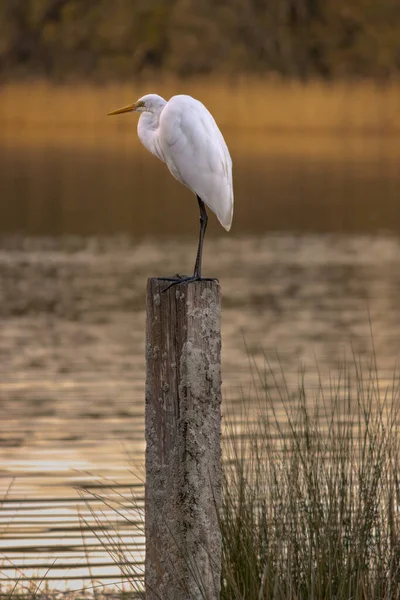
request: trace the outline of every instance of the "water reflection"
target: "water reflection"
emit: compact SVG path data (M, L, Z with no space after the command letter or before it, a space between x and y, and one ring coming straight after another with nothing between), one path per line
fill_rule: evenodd
M165 167L138 146L133 130L106 137L81 137L75 131L55 141L53 136L30 140L26 133L5 135L0 144L0 228L4 235L0 239L0 396L3 417L0 427L0 494L5 498L0 515L0 542L5 560L1 577L8 580L15 565L25 565L23 573L40 578L49 566L56 585L80 586L90 572L77 567L89 557L96 577L110 580L120 573L88 525L94 526L89 506L100 511L101 502L92 496L81 498L76 489L98 490L105 482L114 500L141 498L144 449L144 294L146 277L192 271L198 226L197 205L189 192L172 179ZM329 386L329 372L351 351L366 358L371 352L371 324L383 389L390 384L400 348L400 241L379 231L399 233L400 147L395 138L357 138L254 135L248 138L227 131L235 167L236 206L232 234L224 234L213 218L204 251L204 274L220 278L223 298L223 365L225 414L239 415L244 396L249 405L256 400L248 354L262 370L265 359L278 378L283 370L289 392L297 390L300 363L307 365L307 388L319 388L315 359ZM125 541L136 561L143 539L134 535ZM78 234L113 234L125 231L132 236L82 237ZM118 525L123 536L128 535L122 520ZM45 233L48 237L25 236ZM79 514L87 520L83 527Z
M135 445L134 456L140 460L143 448L144 337L144 290L147 276L191 270L195 241L153 240L134 242L126 238L54 238L40 239L3 237L0 253L0 269L2 285L0 353L1 359L0 393L5 418L0 432L5 473L29 473L32 469L41 475L53 470L48 451L65 448L66 458L57 457L59 472L73 465L79 471L101 464L110 453L107 444L127 439ZM234 399L240 386L250 381L246 351L279 367L278 352L288 378L297 374L299 363L313 365L315 355L320 366L333 367L351 343L355 353L365 355L371 351L371 333L382 367L391 372L399 349L400 271L399 242L395 238L351 236L310 236L270 235L265 237L237 238L229 236L207 240L204 259L206 275L219 275L223 296L224 381L227 397Z
M1 301L0 306L0 397L3 414L0 432L1 493L6 499L0 514L2 552L10 562L2 575L9 579L12 565L27 566L27 573L33 573L32 559L45 566L36 577L50 568L55 585L82 586L82 577L90 578L89 570L75 569L76 561L101 561L102 582L111 581L117 569L90 527L79 522L79 513L91 507L100 514L104 507L98 499L91 497L83 503L76 490L84 488L102 494L104 483L116 499L141 497L144 449L144 291L147 276L191 270L196 240L109 238L30 238L14 236L0 238ZM249 353L263 372L264 359L278 378L283 370L289 395L297 390L300 363L307 366L306 383L309 390L319 390L315 356L326 387L330 386L329 373L346 354L351 360L351 350L366 358L371 352L371 322L381 375L382 390L391 383L400 347L400 242L392 237L269 234L265 236L208 238L204 258L205 275L219 276L223 295L223 350L224 414L239 415L244 397L249 408L257 399L253 392L253 374L249 366ZM131 541L136 562L143 544L133 531ZM121 522L121 533L128 535ZM50 563L57 556L57 566Z
M195 233L197 229L197 206L190 192L172 178L166 167L138 145L134 125L124 131L105 136L71 134L67 136L33 139L30 145L28 135L12 133L4 136L0 145L0 219L2 232L23 231L27 233L52 235L61 233L88 234L127 232L135 235ZM400 231L400 212L397 205L400 192L400 146L396 137L298 135L262 133L245 136L237 132L227 131L226 135L234 161L235 199L234 233L262 233L273 230L286 231L373 232L379 230ZM215 219L211 219L210 231L215 233L220 231Z

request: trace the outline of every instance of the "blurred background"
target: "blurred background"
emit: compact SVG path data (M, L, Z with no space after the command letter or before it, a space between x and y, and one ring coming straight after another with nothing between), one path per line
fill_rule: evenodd
M294 394L302 367L306 370L307 385L318 387L318 371L327 381L339 363L355 354L366 361L374 347L384 388L393 378L400 347L400 5L398 0L232 0L228 2L205 0L0 0L0 397L2 409L0 440L2 581L40 581L44 574L54 587L80 587L87 578L111 585L121 576L94 534L91 507L99 500L89 495L109 485L109 495L142 494L140 476L144 455L144 352L146 277L192 271L198 236L198 208L194 197L136 139L137 114L106 118L108 112L153 91L167 98L185 92L201 100L214 115L230 148L234 167L235 210L232 230L228 235L211 216L205 243L204 274L220 279L223 299L223 346L224 414L239 415L243 397L251 408L255 396L252 363L263 365L266 359L278 379L283 375ZM128 532L125 541L136 559L143 539ZM91 569L81 567L89 558Z

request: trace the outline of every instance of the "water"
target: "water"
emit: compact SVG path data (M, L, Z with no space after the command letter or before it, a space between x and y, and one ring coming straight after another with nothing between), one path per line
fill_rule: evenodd
M0 146L0 225L2 234L21 231L27 234L76 234L91 235L127 232L135 236L154 235L197 235L199 209L190 192L172 178L165 166L146 151L137 141L134 129L131 125L109 136L72 130L61 134L56 130L34 132L22 130L18 133L5 129ZM372 233L382 230L400 233L400 213L398 206L400 183L400 146L398 137L297 135L276 135L267 132L249 135L227 130L226 135L233 159L236 203L232 235L255 235L272 231ZM209 219L210 235L221 235L221 229L214 219Z
M120 580L120 570L102 549L93 529L101 509L118 529L135 562L139 560L143 539L124 521L141 519L144 448L144 294L146 277L191 271L197 243L197 207L189 193L172 180L164 168L123 135L111 140L66 138L40 143L21 135L5 137L0 148L0 355L0 395L2 414L0 429L0 491L4 499L0 512L1 579L15 578L15 566L20 567L19 576L42 578L44 572L55 587L80 587L88 577L105 584ZM262 143L261 135L245 139L229 134L235 166L236 205L232 233L226 235L212 219L204 254L205 275L220 277L223 297L222 335L223 341L224 413L236 413L244 397L251 403L252 374L248 362L249 353L260 366L266 358L273 372L284 371L290 391L296 389L300 364L308 367L308 386L317 386L316 358L323 376L353 351L366 359L370 355L373 337L383 387L391 381L400 351L400 210L399 140L372 138L275 137ZM120 515L101 505L98 494L107 496ZM128 508L134 495L138 508ZM83 564L92 563L91 573Z

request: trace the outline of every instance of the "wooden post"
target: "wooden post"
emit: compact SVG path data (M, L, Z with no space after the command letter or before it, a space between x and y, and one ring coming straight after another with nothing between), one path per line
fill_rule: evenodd
M204 280L187 284L179 284L162 293L169 283L161 279L148 279L147 294L146 368L146 471L145 515L146 546L145 581L147 600L218 600L220 591L221 557L221 538L218 520L221 482L221 430L220 307L219 286L217 282Z

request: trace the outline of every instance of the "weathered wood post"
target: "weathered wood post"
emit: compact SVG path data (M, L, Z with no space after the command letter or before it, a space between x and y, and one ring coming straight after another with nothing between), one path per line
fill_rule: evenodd
M145 581L147 600L215 600L219 599L221 564L221 539L218 520L221 480L221 430L220 307L219 284L214 281L203 280L188 284L179 284L161 293L169 285L165 280L153 278L148 280L147 293L146 374L146 474L145 519L146 544Z

